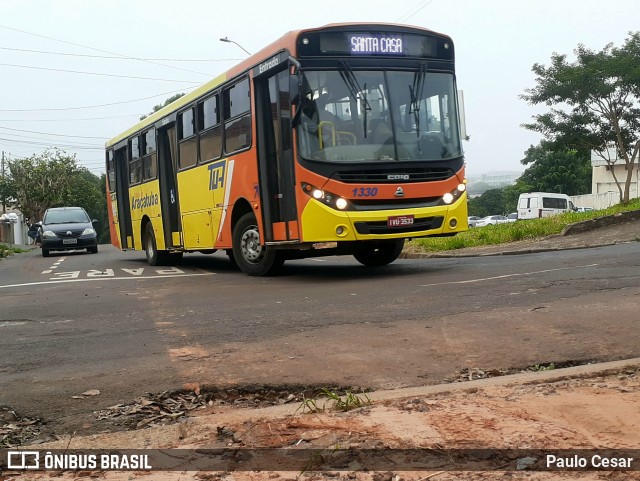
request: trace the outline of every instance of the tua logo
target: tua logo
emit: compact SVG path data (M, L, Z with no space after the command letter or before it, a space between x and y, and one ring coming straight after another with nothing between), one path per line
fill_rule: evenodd
M224 182L226 161L218 161L208 166L209 174L209 191L215 190L219 188L224 187Z

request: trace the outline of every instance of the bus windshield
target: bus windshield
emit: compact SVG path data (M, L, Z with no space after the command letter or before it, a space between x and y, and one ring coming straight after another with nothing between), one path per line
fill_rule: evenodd
M297 125L299 150L302 157L311 160L342 162L402 161L432 161L457 158L462 155L455 96L455 82L452 74L428 72L423 69L416 71L385 71L351 70L345 62L338 70L305 71L303 81L304 88L303 97L298 106L301 110L300 121Z

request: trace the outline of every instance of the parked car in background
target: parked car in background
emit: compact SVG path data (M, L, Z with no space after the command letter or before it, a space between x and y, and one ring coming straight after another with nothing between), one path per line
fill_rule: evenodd
M506 216L500 215L492 215L483 218L476 223L476 227L480 227L489 225L493 225L505 223L509 222Z
M525 193L520 194L518 202L518 219L532 219L546 217L562 213L577 210L571 200L567 195L558 193L535 192Z
M481 220L481 217L477 216L469 216L468 219L468 225L471 229L471 227L475 227L478 221Z
M85 249L91 253L98 253L97 235L92 223L98 220L91 220L86 211L80 207L61 207L47 209L39 226L39 234L42 252L43 257L48 257L50 251L59 250Z
M511 213L506 216L508 222L514 222L518 220L518 213L516 212L512 213Z

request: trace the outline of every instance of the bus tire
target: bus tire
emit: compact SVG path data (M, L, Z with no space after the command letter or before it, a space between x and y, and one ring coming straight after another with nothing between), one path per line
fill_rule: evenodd
M237 270L238 268L238 266L235 258L233 254L233 250L232 249L228 249L227 248L226 253L233 268Z
M166 251L159 251L157 248L157 244L155 239L155 235L150 221L146 226L145 230L144 241L144 247L148 264L154 266L165 265L167 261L167 255Z
M359 244L355 253L353 254L356 260L362 264L369 267L375 267L387 265L391 263L397 259L401 253L404 246L404 238L399 240L379 241L364 241Z
M284 262L284 257L281 252L269 247L260 244L260 237L259 230L255 216L252 212L242 215L234 227L232 243L233 247L232 252L236 263L240 270L249 275L254 276L265 276L277 274Z

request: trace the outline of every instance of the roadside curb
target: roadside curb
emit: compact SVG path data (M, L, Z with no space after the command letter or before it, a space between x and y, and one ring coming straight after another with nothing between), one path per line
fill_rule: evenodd
M587 378L611 374L627 369L640 369L640 357L631 359L584 365L538 372L526 372L469 381L423 386L374 391L366 394L374 402L399 400L411 397L427 397L436 395L463 392L473 393L483 388L518 385L530 385L553 382L571 379ZM255 409L239 409L233 413L225 413L225 417L232 417L236 419L254 419L262 417L279 417L295 415L300 413L300 402ZM190 419L206 418L213 419L217 414L199 416L194 416Z
M418 397L457 392L474 392L482 388L488 387L535 384L554 382L570 379L586 378L610 374L627 369L640 369L640 357L631 359L591 364L538 372L525 372L470 381L452 383L418 387L402 388L391 390L383 390L367 394L373 401L382 401L395 400L410 397Z
M452 258L500 256L509 255L517 255L539 253L558 251L583 249L610 246L630 242L628 241L615 241L613 242L595 244L574 246L556 247L528 248L509 250L502 250L482 252L469 253L453 251L448 251L429 253L416 253L404 252L400 255L400 259L442 258Z
M456 250L429 252L402 252L400 258L407 259L472 257L530 254L537 253L592 248L609 246L631 242L629 239L585 244L578 244L572 236L605 227L640 221L640 210L633 210L597 218L576 222L565 227L561 233L541 238L520 247L517 245L526 241L518 241L510 243L461 248ZM546 247L531 247L531 243L555 243ZM559 243L565 245L557 245Z
M573 223L565 227L565 229L561 232L560 236L569 236L608 226L631 222L640 220L640 210L635 210L633 211L622 212L598 218Z

